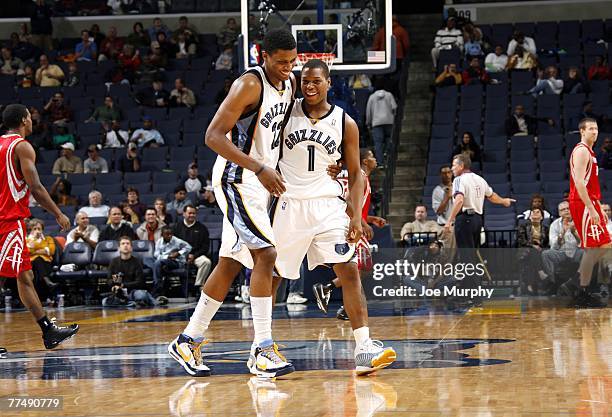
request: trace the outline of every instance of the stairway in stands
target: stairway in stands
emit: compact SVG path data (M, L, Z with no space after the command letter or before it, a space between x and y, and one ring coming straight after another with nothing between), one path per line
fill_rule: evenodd
M431 125L433 93L430 87L433 82L432 65L430 55L435 33L441 24L441 15L407 15L398 17L400 21L409 32L411 48L411 60L407 88L407 92L402 129L400 133L398 155L391 199L387 220L392 226L394 238L399 239L400 228L406 222L415 220L413 216L415 205L421 200L427 163L428 147Z

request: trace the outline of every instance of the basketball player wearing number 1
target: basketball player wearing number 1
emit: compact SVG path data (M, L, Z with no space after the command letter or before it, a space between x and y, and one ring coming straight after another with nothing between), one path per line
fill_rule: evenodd
M363 234L361 210L354 209L350 218L347 214L342 185L328 175L327 168L343 157L348 171L349 195L351 207L362 208L364 182L361 170L358 126L342 109L327 102L327 95L330 88L330 77L328 65L319 59L311 59L303 67L301 75L301 88L304 98L295 101L285 119L281 139L281 154L279 166L287 191L274 202L270 210L278 254L275 271L282 278L299 279L302 260L307 255L310 270L319 265L331 265L342 283L344 305L350 319L356 343L355 353L355 365L357 374L364 375L388 366L396 359L396 352L391 348L384 348L381 342L370 338L368 324L368 313L356 261L355 246Z
M28 248L25 243L26 235L25 219L31 216L29 208L30 192L39 204L56 218L57 222L64 231L70 229L70 222L53 201L40 181L35 164L35 150L25 138L32 133L32 118L26 107L20 104L9 104L2 113L3 124L9 131L0 137L0 277L17 278L17 286L20 298L36 320L42 330L44 346L49 350L75 335L80 328L75 324L65 327L56 325L53 320L47 317L41 304L33 284L33 273Z
M598 136L598 126L596 120L590 118L586 118L580 121L579 127L581 142L576 145L570 157L570 192L568 197L571 214L581 241L581 246L585 250L579 267L580 287L579 293L573 305L580 308L599 307L605 307L603 303L589 294L588 289L591 280L593 268L605 253L612 247L611 238L606 228L607 218L601 207L600 201L601 195L597 162L593 148Z

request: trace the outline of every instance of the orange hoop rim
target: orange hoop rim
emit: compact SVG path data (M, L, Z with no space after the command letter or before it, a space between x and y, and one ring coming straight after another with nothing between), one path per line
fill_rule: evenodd
M334 53L307 52L306 52L302 53L298 53L296 61L297 65L302 66L311 59L319 59L324 62L331 68L335 60L336 56Z

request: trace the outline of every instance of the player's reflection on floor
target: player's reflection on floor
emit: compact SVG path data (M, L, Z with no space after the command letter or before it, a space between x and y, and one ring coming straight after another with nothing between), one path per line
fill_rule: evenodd
M322 400L323 408L321 416L333 416L372 417L375 413L393 410L397 407L398 394L392 385L379 381L374 377L354 377L351 379L343 378L333 381L325 381L321 390L313 388L317 392L324 392ZM252 409L257 417L264 417L277 416L290 405L299 408L299 404L292 404L291 382L251 377L247 383L252 401ZM191 379L169 397L169 410L172 415L178 417L196 417L209 415L215 405L212 392L207 393L206 387L212 382L201 382L201 380Z

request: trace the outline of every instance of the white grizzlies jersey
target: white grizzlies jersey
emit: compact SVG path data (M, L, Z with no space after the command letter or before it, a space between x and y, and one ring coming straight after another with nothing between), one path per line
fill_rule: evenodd
M231 132L228 132L228 137L240 150L254 159L276 170L279 156L279 137L284 116L293 98L291 80L285 80L283 89L279 90L271 83L262 67L256 67L244 73L255 74L260 80L262 87L260 101L257 107L241 116ZM245 169L219 155L214 165L212 178L213 186L223 183L239 183L257 181L255 173Z
M327 173L327 166L334 164L342 157L342 142L344 135L345 112L342 108L332 105L328 113L319 119L312 119L306 113L303 99L297 99L294 104L289 118L283 132L283 144L279 166L281 173L285 180L286 191L283 195L289 198L302 199L307 199L342 196L343 191L340 183L330 177Z

